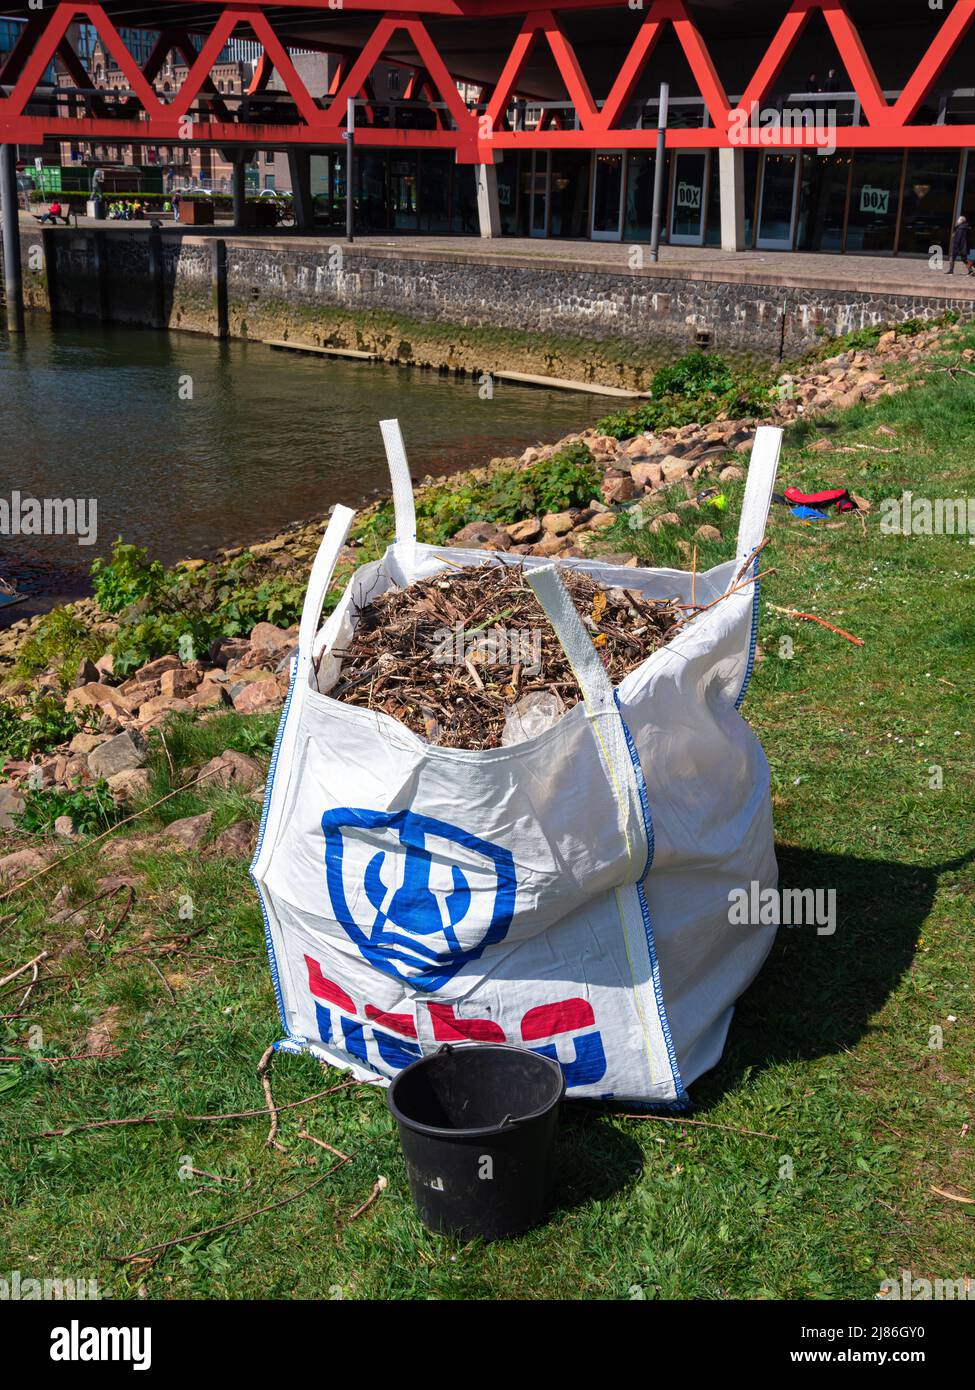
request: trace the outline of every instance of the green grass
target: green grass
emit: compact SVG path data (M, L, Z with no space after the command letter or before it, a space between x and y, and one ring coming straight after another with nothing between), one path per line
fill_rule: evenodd
M623 1118L597 1106L569 1105L559 1144L558 1205L549 1224L518 1240L487 1247L433 1237L419 1226L382 1093L352 1088L282 1115L281 1150L266 1147L264 1117L206 1123L184 1117L260 1108L256 1061L279 1032L263 948L261 916L243 865L204 852L189 856L150 847L134 854L135 906L115 930L124 895L98 902L65 924L51 923L50 902L63 883L74 906L94 896L98 875L117 871L89 849L0 907L0 975L46 948L52 953L21 1017L5 1020L4 1055L27 1053L30 1027L43 1029L42 1057L84 1053L86 1030L109 1015L120 1056L92 1061L0 1064L4 1141L0 1149L0 1273L97 1277L107 1293L155 1297L484 1298L873 1298L883 1277L959 1277L972 1272L972 1209L931 1192L934 1186L975 1195L973 1122L975 913L972 819L973 551L965 538L884 536L875 505L884 495L959 496L975 488L975 380L932 370L923 386L827 422L831 453L812 452L817 425L790 431L779 485L846 484L875 503L864 531L855 517L837 529L798 525L782 507L773 511L765 602L814 612L865 639L862 649L819 627L764 608L758 662L745 710L769 754L783 884L837 888L839 921L835 937L784 928L759 979L740 1003L722 1063L693 1087L693 1118L722 1129ZM229 745L266 756L272 723L226 717L193 725L181 720L166 736L177 778ZM239 793L192 789L133 827L141 836L176 816L213 808L214 830L260 808ZM295 1101L343 1078L306 1058L278 1056L273 1075L277 1101ZM353 1157L307 1196L213 1236L192 1236L300 1190L332 1168L333 1156L298 1137L299 1124ZM168 1110L166 1122L39 1137L41 1130ZM114 1258L188 1232L187 1239L149 1266L116 1263ZM660 564L675 538L627 532ZM161 744L152 757L155 795L173 781ZM390 1185L367 1213L347 1223L381 1173ZM28 977L0 994L0 1009L14 1011ZM734 532L741 490L736 485L722 528ZM188 1165L228 1181L180 1177ZM943 768L943 790L929 787L931 766ZM780 657L780 638L792 638L793 659ZM952 354L975 341L967 329ZM178 915L189 895L193 919Z

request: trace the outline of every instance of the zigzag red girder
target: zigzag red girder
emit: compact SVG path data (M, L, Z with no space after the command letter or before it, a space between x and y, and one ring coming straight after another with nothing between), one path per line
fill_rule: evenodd
M311 96L260 4L227 0L196 57L185 28L166 28L144 68L139 67L101 4L63 0L34 14L0 74L0 85L11 89L0 101L0 142L39 144L46 137L82 141L268 146L333 145L342 141L347 99L368 93L370 74L396 34L405 33L418 54L413 87L443 104L434 130L357 127L357 145L450 148L461 162L491 162L494 150L523 148L646 149L656 145L656 131L619 128L618 123L664 31L672 26L711 120L708 127L667 131L671 148L717 148L746 145L809 146L821 138L814 129L733 130L729 98L685 0L652 0L601 106L594 98L559 17L559 10L600 7L610 0L560 0L534 9L515 0L394 0L378 10L374 0L343 0L343 9L376 12L376 25L357 54L344 50L340 79L321 102ZM814 12L821 11L861 105L864 124L835 129L838 148L966 147L975 145L975 126L910 123L975 21L975 0L956 0L897 101L888 103L844 0L792 0L759 66L745 86L738 108L758 107L771 90ZM487 115L466 107L422 15L453 16L462 30L464 16L523 14L523 23L495 84L488 89ZM92 99L90 115L49 115L29 114L27 108L50 63L56 56L76 85L93 86L67 40L68 25L79 18L93 25L129 83L129 96L122 102L112 94ZM248 96L264 92L271 68L276 69L293 101L297 120L289 123L235 117L209 76L228 39L244 25L266 51ZM578 119L558 121L562 128L512 129L505 117L530 54L537 43L547 44ZM161 101L151 84L171 48L191 64L186 82L170 103ZM330 0L274 0L277 6L327 9ZM206 120L190 117L195 102L204 104Z

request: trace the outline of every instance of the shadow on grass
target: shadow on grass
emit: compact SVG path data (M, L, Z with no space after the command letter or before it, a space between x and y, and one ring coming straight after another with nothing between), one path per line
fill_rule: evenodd
M552 1217L595 1201L605 1200L638 1178L646 1161L644 1153L637 1141L612 1126L605 1112L582 1104L572 1105L563 1103L555 1147Z
M810 1059L853 1047L869 1031L871 1018L881 1009L912 962L921 928L932 909L941 874L960 871L975 860L975 850L931 868L777 846L781 887L836 889L836 932L831 936L819 936L814 927L780 928L774 948L755 982L738 1003L722 1062L692 1087L695 1107L707 1106L740 1082L744 1073L787 1061Z

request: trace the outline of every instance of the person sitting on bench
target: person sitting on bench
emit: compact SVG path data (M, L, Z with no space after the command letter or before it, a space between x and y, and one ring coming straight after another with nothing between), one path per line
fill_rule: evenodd
M48 211L36 218L41 223L48 223L55 224L61 219L67 220L60 204L56 199L49 206Z

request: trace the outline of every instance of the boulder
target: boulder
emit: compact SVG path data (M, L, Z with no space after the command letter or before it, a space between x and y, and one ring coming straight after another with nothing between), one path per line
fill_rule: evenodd
M237 859L249 860L253 854L256 843L257 831L253 822L243 820L234 823L219 834L213 844L212 849L214 854Z
M190 667L173 667L163 673L160 678L160 695L172 698L184 698L193 693L201 682L201 673L197 670Z
M253 758L240 752L228 749L218 756L210 760L201 771L200 778L206 780L208 785L236 786L243 790L250 790L264 782L265 774L260 764Z
M94 734L86 732L80 732L69 742L69 753L86 756L106 741L109 736L102 734Z
M100 673L95 664L90 659L86 658L79 665L73 684L75 688L81 687L90 683L98 681Z
M297 627L282 629L268 622L258 622L250 633L249 645L251 654L270 661L276 661L284 652L292 650L297 640Z
M1 785L0 790L0 830L8 830L16 828L13 817L23 811L26 803L23 793L12 785Z
M199 848L209 831L213 818L213 813L209 810L199 815L180 819L169 824L161 833L162 840L167 843L186 850L194 850Z
M660 486L664 480L663 470L659 462L636 462L631 469L631 476L636 487L640 489L655 488Z
M139 706L138 719L141 725L160 720L170 713L189 712L194 708L186 699L177 698L160 695Z
M92 682L69 692L65 700L65 710L70 712L102 706L108 706L110 710L130 712L128 702L116 689L101 682Z
M544 515L541 520L542 529L547 533L559 536L564 535L573 529L575 523L572 512L567 511L557 513L549 513Z
M132 768L120 772L107 779L107 783L113 798L117 802L130 802L147 793L151 784L150 772L144 768Z
M521 544L536 540L541 533L542 524L537 516L507 525L505 528L512 542Z
M285 695L273 678L248 683L239 688L233 696L233 704L236 711L245 714L269 712L280 707L283 702Z
M0 858L0 880L9 886L29 877L45 867L47 862L46 856L37 849L22 849Z
M511 544L511 540L504 528L489 522L471 522L462 528L449 540L448 545L469 548L492 550L507 550Z
M663 457L659 464L663 482L668 484L681 478L688 472L688 463L683 459L671 454Z
M656 534L666 526L680 525L680 518L675 512L666 512L656 517L649 524L648 528L651 533Z
M151 661L137 672L134 678L144 682L160 679L164 672L180 667L182 663L177 655L169 654Z
M569 541L567 537L556 535L552 533L546 533L541 540L532 548L535 555L552 556L560 553L568 547Z
M636 490L633 478L627 474L620 476L605 476L601 488L603 500L608 504L619 503L633 498Z
M722 538L721 532L715 527L709 524L705 524L698 527L694 533L695 539L703 541L721 542Z
M740 480L746 478L746 471L738 465L730 465L720 470L718 475L721 482L727 482Z
M129 733L123 732L103 742L88 755L87 767L93 776L107 780L120 773L141 767L144 760L144 754L136 744Z

